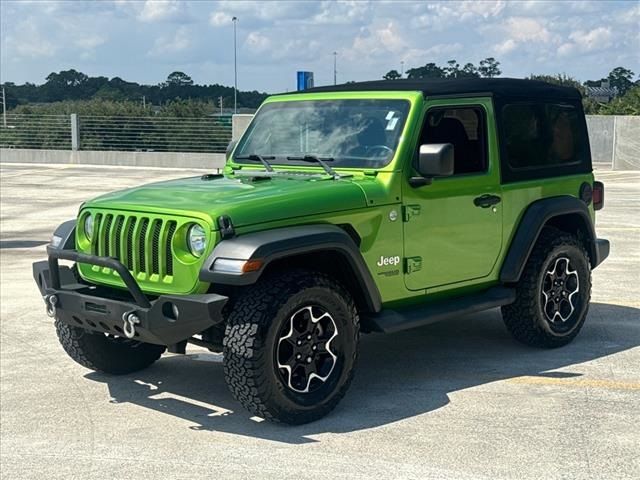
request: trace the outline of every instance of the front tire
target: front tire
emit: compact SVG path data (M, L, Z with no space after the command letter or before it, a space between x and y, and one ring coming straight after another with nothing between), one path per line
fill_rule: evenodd
M95 332L72 326L56 319L55 325L58 338L66 353L76 362L89 369L114 375L122 375L135 372L148 367L160 358L166 347L127 339L123 337L108 336L99 332Z
M585 322L589 306L591 290L591 272L588 254L578 238L554 228L546 227L542 232L528 260L516 289L516 301L512 304L502 307L503 320L511 334L520 342L534 347L553 348L563 346L571 342L577 335Z
M244 291L236 300L228 318L224 342L224 368L226 381L234 397L251 413L270 420L292 424L302 424L314 421L326 415L337 405L350 385L356 360L359 335L359 319L353 299L343 286L327 275L317 272L297 270L281 274L275 274L261 280L254 286Z

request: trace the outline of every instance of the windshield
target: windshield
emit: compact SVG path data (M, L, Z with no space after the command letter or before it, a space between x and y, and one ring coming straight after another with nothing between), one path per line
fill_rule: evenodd
M389 163L393 157L403 129L410 105L406 100L373 99L369 100L322 100L279 102L269 103L261 108L234 153L234 161L245 163L248 156L257 155L269 158L269 164L304 164L298 160L306 155L316 156L331 162L331 167L380 168Z

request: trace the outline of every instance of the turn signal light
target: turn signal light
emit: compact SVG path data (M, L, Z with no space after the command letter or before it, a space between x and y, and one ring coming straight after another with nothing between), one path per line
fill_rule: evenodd
M592 199L593 203L594 210L601 210L604 206L604 184L596 180L593 185Z

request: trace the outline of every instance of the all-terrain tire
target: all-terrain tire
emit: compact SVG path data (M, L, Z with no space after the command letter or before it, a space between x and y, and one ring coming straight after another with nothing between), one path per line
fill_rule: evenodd
M224 371L226 381L233 395L247 410L256 415L273 421L291 424L302 424L317 420L333 410L345 394L352 380L357 357L359 334L359 319L355 304L349 292L333 278L323 273L304 270L293 270L282 273L274 273L262 279L255 285L241 292L228 315L224 341ZM294 332L294 320L299 313L309 308L318 309L316 315L323 311L329 314L335 328L335 341L326 342L336 352L336 358L327 379L321 383L310 374L306 384L308 392L297 391L292 387L294 366L289 371L281 369L281 346L284 339L283 332ZM315 318L313 311L309 310L308 318ZM320 329L320 320L315 326L310 327ZM312 384L316 390L311 391Z
M575 236L551 227L544 227L531 253L516 288L516 301L512 304L502 307L502 314L505 325L515 339L525 344L536 347L551 348L563 346L569 343L577 336L587 318L591 292L591 273L589 257L582 242ZM566 321L553 314L554 321L549 317L554 310L553 305L546 311L548 298L553 295L545 295L551 287L547 287L551 272L555 272L557 265L559 269L565 268L571 272L576 272L573 281L578 289L569 303L563 304L568 313ZM557 286L558 298L562 295L567 296L562 287Z
M65 351L74 361L87 368L92 370L115 375L121 375L136 372L149 366L159 359L167 347L130 340L122 337L114 337L72 326L56 319L55 325L58 338Z

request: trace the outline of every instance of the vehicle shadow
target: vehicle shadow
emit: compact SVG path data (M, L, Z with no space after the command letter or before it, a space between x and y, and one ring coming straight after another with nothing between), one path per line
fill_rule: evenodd
M273 424L253 418L232 398L225 385L220 355L206 353L183 356L166 356L148 369L128 376L117 377L94 373L86 375L88 379L107 384L113 403L130 403L185 419L193 424L189 429L224 432L295 444L315 442L313 435L329 432L340 433L369 429L427 413L446 406L450 402L449 393L497 381L524 376L563 378L581 375L565 369L570 366L608 356L640 345L640 309L628 307L597 303L592 305L586 325L576 340L566 347L550 350L533 349L516 343L504 328L499 312L495 310L392 335L364 335L361 342L361 352L354 382L345 398L334 412L317 422L296 427Z
M0 249L20 249L37 247L49 243L49 240L0 240Z

